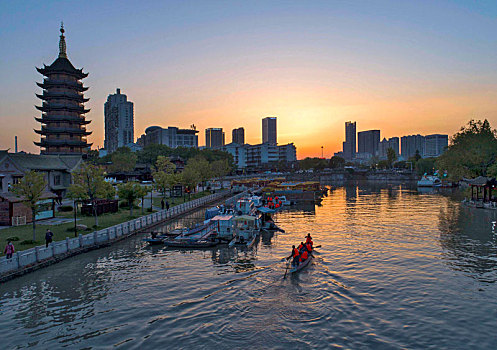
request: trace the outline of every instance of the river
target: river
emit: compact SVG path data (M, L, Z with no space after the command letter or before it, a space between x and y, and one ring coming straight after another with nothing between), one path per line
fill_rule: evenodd
M287 232L263 235L252 250L221 248L206 250L178 250L147 246L142 241L143 233L108 247L74 257L0 285L0 331L2 335L2 349L16 349L32 347L42 349L63 347L93 349L114 347L120 349L193 348L260 348L443 349L494 349L497 343L497 243L492 222L497 220L497 212L462 207L452 195L435 192L421 193L407 185L355 185L334 188L320 204L289 208L275 215L275 221ZM290 253L291 244L300 242L310 231L317 248L314 261L298 275L282 279L286 268L282 258ZM203 212L198 211L165 226L165 230L203 220Z

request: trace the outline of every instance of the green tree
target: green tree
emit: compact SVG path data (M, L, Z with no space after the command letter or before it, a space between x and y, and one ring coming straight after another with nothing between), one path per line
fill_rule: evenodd
M163 198L165 199L166 191L170 191L173 186L178 182L178 177L175 173L176 167L167 157L163 156L158 156L156 163L156 169L158 170L153 172L154 184L154 188L162 193Z
M393 148L389 147L387 150L387 159L388 167L391 168L392 168L393 163L397 160L397 155L394 150Z
M91 202L95 219L95 226L98 227L98 214L96 208L96 200L99 198L113 199L115 195L115 189L111 184L105 181L103 169L90 163L85 163L78 170L73 173L73 184L71 184L68 190L68 197L73 199L82 200L88 200Z
M204 190L205 184L206 181L212 178L213 174L212 169L209 163L204 157L200 156L196 156L196 157L190 159L187 164L193 166L196 170L197 173L199 177L200 182L202 186L202 190Z
M221 159L219 160L213 161L211 164L211 171L213 176L221 179L221 187L223 183L222 178L230 173L232 170L227 159Z
M496 131L491 129L490 123L486 120L470 120L468 124L462 127L460 131L451 137L451 144L448 148L437 160L437 168L447 171L451 180L456 181L464 177L471 178L479 176L486 176L494 170L493 166L497 160L497 142Z
M195 162L188 162L181 174L180 179L181 183L185 186L190 190L194 192L195 192L196 187L201 181L201 175L200 175L198 167L193 163Z
M299 161L300 168L303 170L307 170L312 169L317 170L321 170L327 167L328 166L328 162L324 159L315 157L314 158L308 157L304 159Z
M38 173L34 171L30 171L16 184L13 185L12 192L26 201L23 202L31 209L32 217L33 241L36 241L36 223L37 203L41 198L45 188L47 184L42 173Z
M137 159L137 155L132 152L128 147L121 147L111 154L111 160L112 164L110 167L110 172L129 172L135 169Z
M337 156L332 156L329 162L329 167L333 169L342 168L344 167L345 163L345 159L341 157Z
M128 201L130 212L130 216L134 215L133 214L133 208L135 200L139 198L143 198L151 189L147 186L142 186L136 182L129 182L118 185L118 195L120 199ZM143 211L143 200L142 202L142 213Z
M435 158L422 158L416 162L416 170L418 175L429 174L433 174L435 166Z

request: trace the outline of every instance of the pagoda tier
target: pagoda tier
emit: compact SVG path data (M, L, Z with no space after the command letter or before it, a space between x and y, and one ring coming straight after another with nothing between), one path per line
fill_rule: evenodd
M81 82L77 81L76 82L72 81L65 81L50 79L44 79L43 83L36 83L38 86L45 90L47 90L51 88L64 88L69 87L74 90L82 92L86 91L89 87L84 87Z
M35 117L35 120L41 123L47 124L52 123L61 123L70 122L82 125L86 125L92 122L91 121L87 121L84 117L78 116L71 116L51 115L49 116L45 114L43 114L41 118L39 118Z
M78 103L83 103L89 101L89 98L84 98L83 94L79 94L72 92L69 93L65 92L48 92L46 89L43 94L44 95L37 94L35 95L39 98L45 101L55 100L62 99L66 99L74 101Z
M41 138L40 142L34 142L36 146L45 147L54 146L59 147L66 146L75 147L82 148L80 147L85 147L85 148L90 146L93 144L88 144L86 140L77 140L49 139L45 139Z
M41 106L34 106L42 113L41 118L35 118L42 126L34 132L42 136L40 141L34 143L40 147L42 154L77 154L86 153L91 145L87 141L86 137L92 133L85 128L91 121L86 121L84 115L91 109L85 109L84 105L89 99L84 97L83 93L88 88L83 86L82 79L89 75L80 69L76 69L68 59L66 52L66 46L63 27L61 27L61 34L59 44L59 57L50 65L35 69L45 77L42 83L36 84L43 89L43 93L35 95L43 101Z
M59 112L63 111L70 112L74 112L79 114L83 114L87 113L91 110L90 109L86 109L81 105L69 104L47 103L43 103L42 106L35 106L35 108L43 112Z
M44 135L44 136L54 134L69 134L71 138L72 136L73 135L82 135L87 136L91 134L91 132L90 132L85 129L66 127L42 127L41 130L34 130L37 134Z

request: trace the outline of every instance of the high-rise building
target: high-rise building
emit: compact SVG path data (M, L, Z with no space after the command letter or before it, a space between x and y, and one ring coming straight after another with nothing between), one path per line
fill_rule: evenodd
M181 129L174 127L163 128L158 126L151 126L146 129L144 134L137 140L138 145L145 147L151 144L158 144L165 145L172 148L183 147L198 147L198 137L197 135L198 131L193 128L191 129Z
M262 119L262 143L268 143L276 145L277 143L277 121L276 117L267 117Z
M235 129L232 130L232 143L236 143L242 145L245 143L244 132L244 128L242 127Z
M421 135L417 134L418 135L410 135L401 137L401 153L402 157L406 160L416 155L417 151L421 157L425 157L425 137Z
M448 145L448 135L436 134L430 135L425 135L425 152L424 157L438 157L447 149Z
M107 99L104 105L105 125L105 134L104 147L108 153L112 153L118 148L134 143L134 115L133 104L131 101L127 101L127 96L121 93L118 87L115 94L110 94Z
M41 154L82 154L87 152L91 145L87 141L87 136L91 134L85 127L89 124L84 115L90 110L84 108L84 103L90 100L82 95L88 88L83 86L81 80L87 77L89 73L83 73L81 69L76 69L67 57L63 24L60 29L59 52L58 58L49 66L35 69L45 77L42 83L36 84L43 89L43 93L36 96L43 101L41 106L35 107L42 112L41 118L34 118L42 124L40 130L34 131L41 136L40 142L33 142L41 148Z
M297 160L296 155L296 148L294 144L293 143L289 143L289 144L282 145L278 145L279 157L279 161L287 162L287 163L291 162L295 162Z
M345 123L345 142L343 142L343 155L344 159L348 160L352 160L355 156L356 152L356 122L353 122L349 121Z
M366 131L358 132L358 153L366 153L374 156L378 155L379 144L380 140L380 130L370 130Z
M392 148L394 151L396 156L398 157L399 155L399 138L397 137L393 137L388 139L385 138L380 142L379 147L378 154L379 158L384 159L388 158L387 157L387 153L389 148Z
M224 133L222 128L209 128L205 130L206 147L209 148L216 148L221 147L225 145L225 133Z

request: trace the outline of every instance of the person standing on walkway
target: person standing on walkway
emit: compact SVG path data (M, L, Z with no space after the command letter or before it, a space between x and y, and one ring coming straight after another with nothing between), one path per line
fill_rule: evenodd
M54 240L52 238L54 235L54 233L48 229L47 228L45 236L46 244L47 249L49 244L50 243Z
M164 199L161 199L161 209L164 210L165 206L165 204Z
M168 201L166 201L166 210L168 211L170 206Z
M11 259L13 254L15 251L15 250L14 246L10 240L8 240L7 244L4 250L5 255L6 253L6 258L9 259Z

